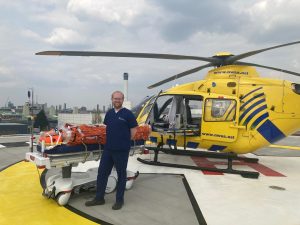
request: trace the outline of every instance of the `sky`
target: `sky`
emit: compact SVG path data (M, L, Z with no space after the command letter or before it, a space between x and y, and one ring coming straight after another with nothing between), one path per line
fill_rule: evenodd
M208 70L204 70L176 80L150 90L147 86L186 70L205 64L205 62L186 60L139 59L133 58L79 57L57 56L36 56L36 52L51 50L140 52L178 54L209 57L220 51L227 51L236 54L300 40L300 1L294 0L201 0L46 0L16 0L12 1L0 0L0 106L5 106L9 100L16 105L22 105L28 100L27 91L33 88L35 101L52 105L67 104L67 107L86 106L90 109L96 108L97 103L101 106L110 104L110 95L115 90L123 90L123 72L129 73L129 99L134 105L147 96L169 88L175 85L202 79ZM261 53L243 60L244 61L282 68L300 73L300 44ZM300 83L300 77L264 69L257 69L261 76L288 80Z

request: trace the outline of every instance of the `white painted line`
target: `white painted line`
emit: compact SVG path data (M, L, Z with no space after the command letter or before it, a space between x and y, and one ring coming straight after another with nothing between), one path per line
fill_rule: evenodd
M34 143L33 142L33 146L36 146L38 144ZM30 142L24 142L27 143L29 146L30 144Z
M6 146L0 144L0 148L5 148Z

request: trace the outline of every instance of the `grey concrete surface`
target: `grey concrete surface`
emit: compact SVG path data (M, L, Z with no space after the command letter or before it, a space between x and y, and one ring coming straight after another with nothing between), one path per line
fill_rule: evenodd
M10 148L0 148L0 169L4 167L8 166L19 161L24 160L25 156L25 153L29 151L29 148L27 147L14 147Z
M266 148L262 148L254 152L255 155L262 156L273 156L292 157L300 157L300 150L290 150L285 148L275 147L277 148L271 147L264 147ZM275 143L274 144L274 145L291 146L296 147L300 147L300 136L289 136Z
M28 142L30 138L30 136L28 135L0 135L0 143L7 143L22 142Z
M254 152L253 153L258 156L269 156L286 157L300 157L300 151L298 150L291 150L280 148L262 148Z
M159 225L164 224L166 225L199 224L191 203L188 196L182 181L182 175L153 174L140 174L132 188L125 193L125 203L123 209L116 211L112 210L111 208L115 201L115 192L105 195L106 204L101 206L85 207L84 202L94 197L95 193L92 192L75 195L70 199L69 204L73 207L96 218L100 219L111 224L118 225L139 225L143 224Z

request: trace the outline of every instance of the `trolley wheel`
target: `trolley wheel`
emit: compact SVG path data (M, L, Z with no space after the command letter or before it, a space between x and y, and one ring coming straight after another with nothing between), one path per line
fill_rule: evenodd
M70 197L71 193L67 193L61 192L56 196L56 203L57 201L58 205L63 206L67 204Z
M49 194L50 194L48 189L46 188L44 189L43 190L42 195L45 197L49 198Z
M46 186L47 188L45 177L46 179L46 175L48 171L48 170L46 167L41 174L40 179L40 183L42 188L45 189L46 189Z

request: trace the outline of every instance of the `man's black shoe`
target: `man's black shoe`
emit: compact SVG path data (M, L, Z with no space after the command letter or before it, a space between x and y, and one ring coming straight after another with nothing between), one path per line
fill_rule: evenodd
M105 204L105 200L104 199L98 200L94 198L93 200L87 201L85 203L86 206L90 206L103 205Z
M112 207L113 210L117 210L121 209L124 203L122 202L116 202Z

